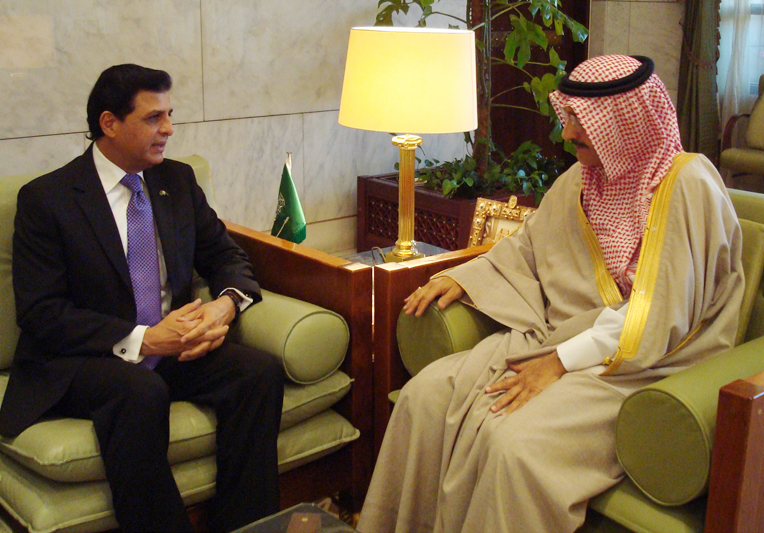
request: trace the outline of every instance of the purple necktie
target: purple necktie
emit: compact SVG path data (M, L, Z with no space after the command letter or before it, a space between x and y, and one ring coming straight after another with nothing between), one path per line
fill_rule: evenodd
M153 326L162 321L158 253L151 205L143 191L140 176L136 174L127 174L120 182L133 192L127 208L127 258L137 311L137 324ZM147 356L139 363L153 370L161 356Z

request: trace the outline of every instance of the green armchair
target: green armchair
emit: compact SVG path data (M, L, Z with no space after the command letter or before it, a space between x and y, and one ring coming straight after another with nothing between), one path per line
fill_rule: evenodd
M764 176L764 100L761 95L764 90L764 74L759 79L759 96L750 114L735 115L728 120L723 133L720 158L720 166L730 171L733 177L736 175L751 174ZM743 146L733 146L735 138L741 136L742 132L744 140ZM744 131L737 131L744 126Z
M736 348L630 395L620 410L616 435L618 456L628 475L623 482L591 501L586 522L580 531L588 533L610 532L667 533L761 531L764 514L764 443L760 442L764 432L764 373L752 382L736 381L764 371L764 299L761 282L764 265L764 195L731 190L731 195L743 228L746 287ZM397 399L397 389L412 375L437 358L467 349L502 327L473 308L458 302L442 310L432 305L420 319L400 313L400 307L390 295L390 291L409 292L436 272L472 258L476 254L463 251L461 255L449 254L400 267L377 267L376 280L384 285L375 296L383 302L382 323L376 323L380 336L376 357L375 378L387 385L388 406ZM387 419L376 421L375 439L379 445ZM395 317L398 323L391 328L383 323ZM389 416L389 412L376 405L378 415ZM382 402L383 389L377 388L377 403Z
M342 492L351 498L350 505L362 503L372 468L373 448L370 408L372 387L371 338L371 267L356 264L233 224L227 224L229 232L250 256L263 290L263 301L248 309L230 335L237 341L263 350L282 360L287 379L278 448L282 508ZM0 438L0 502L8 521L38 533L101 531L117 527L91 421L51 418L33 425L14 439ZM172 404L169 456L175 478L194 521L203 529L204 503L215 492L215 417L212 410L186 402ZM34 175L0 178L0 340L0 398L4 392L18 335L11 277L11 242L18 189ZM179 158L193 166L200 185L214 207L209 165L199 156ZM196 293L204 299L211 296L201 279Z

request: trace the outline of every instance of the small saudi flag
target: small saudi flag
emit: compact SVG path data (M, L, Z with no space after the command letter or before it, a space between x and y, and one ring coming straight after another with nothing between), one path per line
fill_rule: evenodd
M306 237L306 221L291 174L291 153L288 152L282 175L279 191L277 210L271 234L273 235L295 243L301 243Z

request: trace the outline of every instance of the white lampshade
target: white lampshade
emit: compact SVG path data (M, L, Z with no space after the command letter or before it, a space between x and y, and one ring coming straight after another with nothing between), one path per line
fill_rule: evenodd
M429 134L472 131L477 128L475 39L473 31L414 28L368 27L351 29L339 116L339 124L353 128L394 133Z

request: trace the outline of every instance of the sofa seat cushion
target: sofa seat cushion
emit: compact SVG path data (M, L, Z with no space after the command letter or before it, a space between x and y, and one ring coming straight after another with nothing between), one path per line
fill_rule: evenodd
M32 533L48 533L55 531L70 533L108 530L117 528L111 504L111 496L107 481L102 480L82 483L70 483L55 481L39 475L4 454L0 454L0 503L12 516ZM283 473L336 451L357 438L360 434L348 421L329 408L320 414L297 424L279 434L278 443L279 472ZM208 456L173 465L172 470L186 506L210 499L214 495L216 470L215 456Z
M319 414L280 432L278 438L278 453L279 473L284 473L325 456L338 450L359 437L360 433L353 425L332 409L327 409Z
M334 405L348 393L353 380L341 371L337 371L323 380L309 385L298 385L290 383L285 383L285 389L280 430L285 430L324 411Z
M0 439L0 450L28 468L49 479L65 482L79 482L105 480L105 472L93 426L90 420L65 418L41 421L26 430L14 439ZM215 441L216 418L212 409L187 402L172 402L170 416L170 442L168 457L173 465L214 454L216 446ZM288 384L285 388L284 408L282 414L282 430L296 425L328 409L348 392L352 380L342 372L337 372L328 378L312 385L302 386ZM6 373L0 376L0 392L4 393L8 377Z
M6 456L0 455L0 468L3 474L0 478L0 504L21 524L32 533L65 532L69 533L111 530L118 528L111 504L111 493L107 481L96 481L84 483L65 483L51 480L35 474ZM207 500L214 496L216 469L214 455L172 466L172 471L184 502L187 506Z
M589 508L631 531L637 533L683 533L703 531L703 527L705 515L705 499L701 498L684 505L676 507L666 507L656 503L642 493L627 477L624 481L600 495L589 501ZM585 526L582 531L589 531Z

